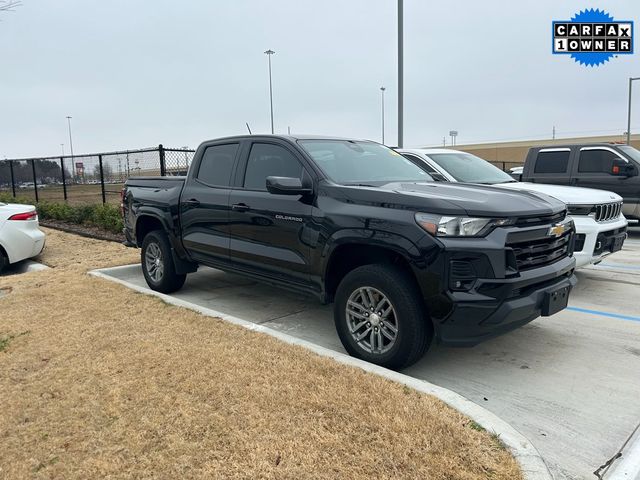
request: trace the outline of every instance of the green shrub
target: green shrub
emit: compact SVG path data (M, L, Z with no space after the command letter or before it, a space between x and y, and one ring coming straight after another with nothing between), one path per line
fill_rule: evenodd
M36 204L40 218L44 220L49 219L78 224L92 225L113 233L121 233L123 228L123 221L119 207L111 204L77 205L71 205L64 203L43 201ZM33 200L21 197L14 198L10 195L5 193L0 193L0 202L11 203L34 204Z

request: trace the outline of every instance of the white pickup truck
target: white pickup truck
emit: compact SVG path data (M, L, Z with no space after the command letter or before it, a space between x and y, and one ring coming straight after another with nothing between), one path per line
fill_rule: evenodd
M469 153L443 148L431 148L429 149L397 149L398 152L424 169L437 181L459 182L496 185L508 189L538 192L551 196L565 203L576 227L576 240L574 254L577 268L601 262L604 257L621 249L626 236L628 222L622 213L622 197L612 192L594 189L534 183L518 182L508 174L486 161Z

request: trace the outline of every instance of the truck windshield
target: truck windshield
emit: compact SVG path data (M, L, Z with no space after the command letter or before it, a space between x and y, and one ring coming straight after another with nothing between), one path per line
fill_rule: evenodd
M489 184L495 184L511 182L516 182L511 176L488 162L471 154L451 152L453 153L448 153L428 154L428 157L438 164L442 168L459 182Z
M433 181L432 177L410 161L393 150L380 144L368 141L332 140L299 140L298 142L334 183L378 186L391 182L403 181L416 182L428 182Z
M639 151L635 148L634 147L625 145L626 146L619 146L618 148L627 155L631 158L637 163L640 164L640 151Z

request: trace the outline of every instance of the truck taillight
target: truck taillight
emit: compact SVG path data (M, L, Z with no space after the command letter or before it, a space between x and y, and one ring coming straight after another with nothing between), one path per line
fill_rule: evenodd
M8 220L17 221L21 221L36 220L37 218L37 211L31 211L33 212L28 212L15 214L11 216Z

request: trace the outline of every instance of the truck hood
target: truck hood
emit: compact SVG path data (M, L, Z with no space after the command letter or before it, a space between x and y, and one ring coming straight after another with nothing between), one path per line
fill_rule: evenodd
M568 205L585 205L621 202L622 198L617 194L609 191L587 188L523 182L508 183L493 185L497 187L512 190L536 192L542 193L553 197L563 202Z
M343 186L339 187L350 203L377 204L381 207L406 209L444 215L460 215L490 217L513 217L547 215L555 214L565 210L565 205L556 199L541 193L524 191L517 191L491 186L434 182L393 182L377 187L355 187Z

